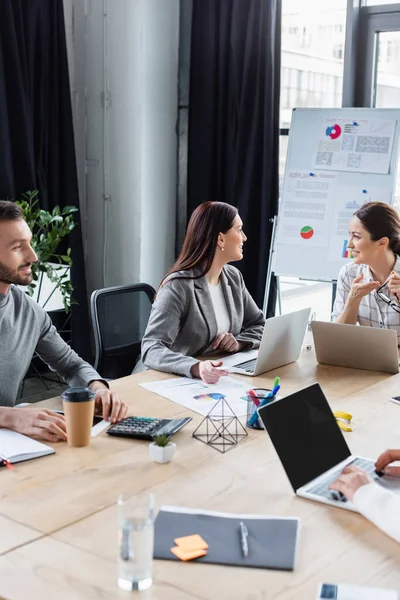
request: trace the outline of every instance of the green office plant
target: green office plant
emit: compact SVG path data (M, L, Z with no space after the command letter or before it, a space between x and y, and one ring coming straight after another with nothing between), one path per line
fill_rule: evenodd
M152 436L153 442L149 446L149 450L151 458L156 462L161 464L166 463L171 461L175 452L176 444L170 441L170 437L166 434L161 434Z
M166 447L168 444L170 440L168 435L166 434L161 434L157 435L154 435L152 438L156 446L162 447Z
M68 314L71 306L74 302L72 297L73 289L70 279L69 273L72 263L70 246L63 253L57 252L61 241L71 233L75 226L74 214L78 209L72 205L62 208L56 205L51 212L40 208L39 203L38 190L24 192L21 199L16 202L23 211L25 219L33 235L31 244L39 260L32 265L33 280L27 289L27 293L32 296L35 292L36 288L41 285L41 275L46 275L53 284L55 289L59 289L65 310Z

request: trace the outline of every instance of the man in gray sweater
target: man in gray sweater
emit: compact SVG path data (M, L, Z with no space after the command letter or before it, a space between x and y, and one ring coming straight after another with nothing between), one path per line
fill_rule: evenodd
M96 408L101 410L104 418L114 422L121 420L127 413L127 406L119 399L118 395L110 391L107 384L93 368L79 357L64 341L57 332L45 310L16 285L29 285L32 280L31 266L38 259L31 245L32 234L24 219L22 211L19 206L12 202L0 200L0 427L8 428L30 436L37 436L51 441L66 440L66 431L64 418L48 410L31 408L27 409L13 409L19 385L25 375L35 352L61 377L71 386L87 386L96 392Z

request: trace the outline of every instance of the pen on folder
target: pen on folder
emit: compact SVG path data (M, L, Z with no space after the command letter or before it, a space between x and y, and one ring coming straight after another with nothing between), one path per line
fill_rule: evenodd
M240 540L242 552L244 557L248 556L249 549L248 544L248 532L247 528L243 522L241 521L239 526L240 528Z

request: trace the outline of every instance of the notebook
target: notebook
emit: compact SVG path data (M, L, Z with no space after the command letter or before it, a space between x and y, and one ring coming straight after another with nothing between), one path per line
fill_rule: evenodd
M170 560L179 560L170 550L174 545L174 539L189 535L199 534L208 544L207 555L197 558L195 562L237 566L285 570L294 570L299 528L299 518L225 513L171 506L162 506L155 521L154 558ZM248 555L244 558L241 544L240 533L240 522L244 522L248 532Z
M15 463L36 458L50 454L55 453L55 450L51 447L44 444L24 435L8 429L0 429L0 461L2 457L6 459L11 463Z

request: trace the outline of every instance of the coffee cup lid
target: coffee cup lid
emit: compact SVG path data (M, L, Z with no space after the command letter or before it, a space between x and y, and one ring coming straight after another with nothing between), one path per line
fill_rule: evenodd
M85 387L72 387L67 389L61 394L61 398L65 401L74 402L80 402L89 400L93 399L96 395L94 391L89 388Z

